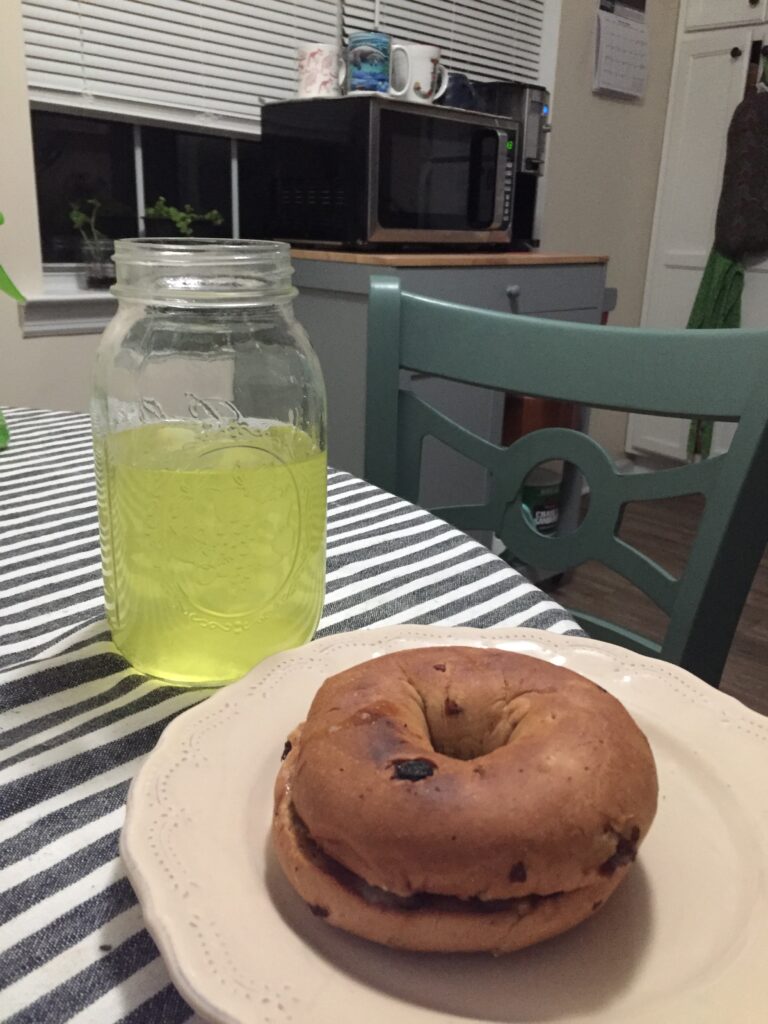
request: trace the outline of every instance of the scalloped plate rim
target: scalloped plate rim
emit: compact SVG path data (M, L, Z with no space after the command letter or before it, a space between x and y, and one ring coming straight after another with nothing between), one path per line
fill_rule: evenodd
M251 669L243 678L217 690L208 698L182 712L168 724L131 781L126 800L126 815L119 842L120 854L140 904L145 926L157 945L174 984L193 1009L215 1024L252 1024L240 1014L233 1015L226 1009L209 999L185 973L173 927L151 900L153 884L142 870L141 858L134 855L133 844L142 837L132 834L132 815L142 787L155 765L182 733L189 732L191 721L203 712L231 698L232 693L249 685L267 669L285 659L300 658L305 651L359 640L363 647L374 646L377 642L386 643L389 637L406 640L411 636L433 635L435 645L441 643L456 645L463 643L494 647L504 642L517 643L531 641L545 648L548 642L555 646L580 647L602 652L615 659L617 655L656 676L663 671L697 692L696 709L708 711L717 708L758 725L768 733L766 718L734 698L709 685L680 667L590 637L522 627L488 627L403 624L394 626L374 627L332 634L271 656ZM541 656L534 651L525 651L534 657ZM471 1019L451 1016L458 1021Z

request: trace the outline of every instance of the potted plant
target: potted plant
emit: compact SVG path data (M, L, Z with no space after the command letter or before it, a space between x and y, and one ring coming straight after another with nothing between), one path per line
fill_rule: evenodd
M147 234L154 237L171 234L176 234L188 237L193 235L195 225L204 223L220 227L224 222L224 218L218 210L212 209L204 213L197 213L189 203L180 208L169 204L165 197L159 196L154 203L145 209L145 226Z
M109 288L115 281L115 268L111 258L114 250L114 241L96 226L96 220L103 203L94 197L83 201L78 200L70 203L70 220L74 228L80 232L83 261L86 265L85 285L89 288Z

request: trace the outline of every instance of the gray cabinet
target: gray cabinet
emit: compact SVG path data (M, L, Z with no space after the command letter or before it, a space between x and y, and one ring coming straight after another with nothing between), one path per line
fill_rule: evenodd
M296 315L306 329L322 365L328 393L329 415L329 464L363 476L364 458L367 293L371 274L398 275L405 289L437 298L501 311L594 323L600 322L605 284L605 263L534 263L530 265L401 267L296 258L294 280L300 292L295 304ZM504 393L407 373L408 382L424 399L480 434L494 440L500 440ZM486 474L480 467L428 440L425 446L421 499L425 505L450 504L480 499L485 492Z

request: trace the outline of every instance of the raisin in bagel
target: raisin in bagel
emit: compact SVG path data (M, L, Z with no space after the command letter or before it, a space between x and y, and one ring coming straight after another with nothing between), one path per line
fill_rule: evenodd
M288 880L313 910L332 924L369 939L405 949L440 951L512 951L566 930L592 914L622 881L653 819L657 800L656 771L649 743L621 704L597 685L565 668L512 652L451 646L415 649L370 660L326 680L314 698L306 721L290 737L276 784L273 842Z

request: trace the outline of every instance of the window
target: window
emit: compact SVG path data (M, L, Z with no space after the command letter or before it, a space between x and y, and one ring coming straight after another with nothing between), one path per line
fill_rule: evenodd
M265 234L264 222L266 195L266 178L264 173L262 149L259 142L240 139L237 144L238 166L238 191L240 226L240 236L246 238L262 238Z
M43 259L46 264L82 262L81 234L70 218L73 207L94 216L94 227L109 239L144 234L158 236L178 233L170 220L144 214L161 196L169 205L181 208L189 204L199 216L217 210L221 221L204 220L192 225L192 233L212 237L239 237L240 227L239 193L246 197L245 219L250 229L259 227L261 210L259 184L253 177L260 175L259 142L214 135L34 109L32 119L37 193ZM241 153L246 177L241 190L238 170Z
M79 236L69 217L73 203L90 212L97 201L97 226L107 236L168 233L168 225L143 214L161 196L177 208L189 203L199 215L217 209L222 223L202 222L195 233L258 237L262 234L263 182L258 136L262 103L289 98L295 91L295 50L297 42L332 37L377 23L400 38L420 39L441 45L447 65L479 79L513 78L535 82L539 73L546 0L27 0L22 0L26 62L32 103L37 186L44 261L53 264L79 261Z
M79 234L70 220L70 210L75 204L85 211L92 210L88 200L95 200L101 204L96 213L98 228L111 237L135 235L138 229L132 126L124 123L43 111L32 111L32 121L39 218L44 262L80 262Z
M232 237L234 229L232 199L232 177L231 166L233 141L224 137L152 127L140 128L145 202L150 207L162 196L170 204L179 208L188 203L200 214L215 209L222 217L222 223L203 222L205 235L211 237ZM149 235L166 235L174 233L166 223L154 224L148 219L145 232Z

